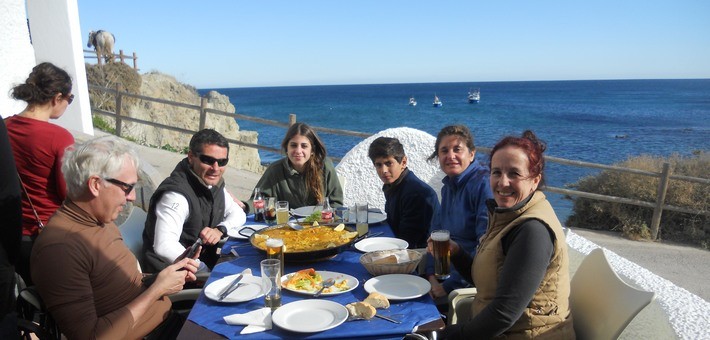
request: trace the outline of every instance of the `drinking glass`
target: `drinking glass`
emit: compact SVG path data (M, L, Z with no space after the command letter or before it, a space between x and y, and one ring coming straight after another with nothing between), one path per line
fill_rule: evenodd
M358 232L358 236L361 236L367 234L369 230L368 219L368 203L367 202L363 203L356 203L356 211L355 215L356 221L356 231Z
M289 202L287 201L279 201L277 202L276 211L276 223L279 224L284 224L288 222L289 218Z
M284 271L284 244L283 239L277 238L268 238L265 243L266 249L266 255L267 259L275 259L279 260L281 264L280 267L282 274Z
M434 271L435 277L439 280L444 280L450 278L450 234L449 230L433 230L430 237L433 242L433 252L435 272Z
M260 262L265 307L270 307L272 311L281 306L281 261L277 259L265 259Z
M270 225L274 223L276 219L276 201L274 197L267 197L266 200L264 215L266 222Z
M336 222L347 223L348 221L348 213L349 209L346 207L339 207L335 209L335 216Z

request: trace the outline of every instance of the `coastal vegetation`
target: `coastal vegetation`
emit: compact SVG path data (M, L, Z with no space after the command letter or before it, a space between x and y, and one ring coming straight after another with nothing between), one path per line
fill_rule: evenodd
M606 202L582 198L574 198L573 213L566 222L566 226L591 229L619 231L626 237L639 240L651 240L651 234L649 227L653 212L652 209L626 204ZM637 175L606 170L594 176L588 176L571 185L576 190L606 195L622 197L650 202L655 201L660 178ZM659 239L695 245L710 250L710 217L699 214L690 214L664 210L659 233ZM621 167L660 172L664 162L670 163L672 174L703 178L710 178L710 153L698 151L686 158L676 154L666 158L646 155L632 157L616 165ZM688 208L698 211L710 211L710 185L706 185L671 179L667 191L665 203L670 205Z

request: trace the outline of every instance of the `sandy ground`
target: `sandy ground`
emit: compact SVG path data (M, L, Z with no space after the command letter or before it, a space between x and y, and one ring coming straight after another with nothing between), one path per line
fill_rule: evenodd
M620 233L604 231L598 231L573 228L575 233L649 270L655 274L683 288L707 301L710 301L710 286L707 281L710 277L710 251L683 245L664 242L650 242L634 241L621 237Z

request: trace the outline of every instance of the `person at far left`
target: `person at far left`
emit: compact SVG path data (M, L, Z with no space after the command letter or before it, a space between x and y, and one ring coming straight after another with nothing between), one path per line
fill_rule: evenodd
M440 207L436 193L432 188L421 180L407 167L408 161L403 145L395 138L379 137L370 144L368 155L372 162L379 177L383 183L382 189L385 196L385 211L387 215L387 222L393 230L395 236L408 242L410 248L425 248L433 214Z
M198 264L194 259L186 258L169 266L158 274L149 286L145 284L136 258L123 241L120 231L114 222L125 205L136 198L134 187L138 179L137 170L140 166L137 154L126 142L114 136L105 136L86 141L66 151L62 164L62 170L67 186L67 198L51 218L35 242L31 257L31 274L38 291L49 312L56 321L61 332L69 339L137 339L148 335L163 339L176 336L182 326L182 318L171 310L171 303L167 296L181 291L186 281L194 281Z

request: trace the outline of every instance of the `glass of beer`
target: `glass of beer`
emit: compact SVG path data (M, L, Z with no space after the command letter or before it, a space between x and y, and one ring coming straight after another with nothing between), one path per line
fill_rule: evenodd
M277 259L265 259L260 262L262 282L264 295L265 307L270 307L272 311L281 306L281 261Z
M450 246L449 248L450 234L449 230L433 230L430 237L433 242L433 253L435 268L435 277L439 280L444 280L450 278Z
M274 223L276 219L276 202L274 197L269 197L265 199L267 200L266 201L264 214L265 220L269 225L274 224Z
M284 273L284 243L282 239L278 238L268 238L265 243L266 247L266 255L267 259L278 259L281 263L280 267L281 273Z
M276 223L279 224L284 224L288 222L289 218L289 202L287 201L279 201L277 202L276 211Z
M357 203L356 206L355 220L356 224L356 230L359 236L367 234L369 230L368 219L368 203L366 202L364 203Z

